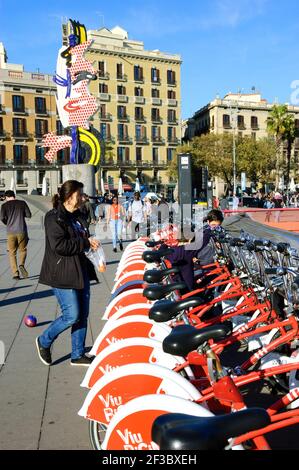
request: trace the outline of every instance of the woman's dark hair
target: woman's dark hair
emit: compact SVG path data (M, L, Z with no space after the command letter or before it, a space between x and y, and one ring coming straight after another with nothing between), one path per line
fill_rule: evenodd
M57 208L59 204L59 203L63 203L71 197L73 193L74 193L85 186L81 182L74 180L69 180L64 182L59 191L59 193L54 195L52 199L53 208Z
M224 219L224 217L221 211L217 209L213 209L210 211L209 212L204 220L205 221L210 222L214 221L218 221L222 223Z
M118 195L113 195L112 199L112 203L114 199L116 199L118 204Z

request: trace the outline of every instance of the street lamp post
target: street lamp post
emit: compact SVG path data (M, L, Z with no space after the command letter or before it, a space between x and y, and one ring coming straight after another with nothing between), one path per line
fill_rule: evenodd
M237 126L237 115L238 113L237 102L233 101L235 102L229 104L230 116L232 124L233 134L233 194L236 194L237 187L236 178L236 136L235 134Z

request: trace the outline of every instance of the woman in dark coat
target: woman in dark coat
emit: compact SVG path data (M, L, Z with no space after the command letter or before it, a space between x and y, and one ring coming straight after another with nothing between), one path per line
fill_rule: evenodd
M90 279L98 280L93 266L83 252L91 249L98 249L99 241L90 238L87 223L79 210L82 204L83 184L74 180L69 180L63 184L58 195L53 197L53 209L48 212L45 217L45 252L41 270L39 282L51 286L60 306L62 315L52 322L42 335L36 338L36 343L39 356L42 362L49 366L52 362L51 353L51 345L60 333L71 327L72 350L71 357L71 365L87 366L92 362L92 358L85 355L85 343L87 327L87 320L89 313L90 291Z

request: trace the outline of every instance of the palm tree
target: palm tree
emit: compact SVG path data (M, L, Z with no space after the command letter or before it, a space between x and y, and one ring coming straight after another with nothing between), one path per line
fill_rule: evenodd
M269 134L273 135L275 139L276 149L276 165L275 188L277 191L279 184L280 170L281 162L282 148L282 144L286 130L288 119L288 109L287 105L274 105L272 110L267 120L267 129Z

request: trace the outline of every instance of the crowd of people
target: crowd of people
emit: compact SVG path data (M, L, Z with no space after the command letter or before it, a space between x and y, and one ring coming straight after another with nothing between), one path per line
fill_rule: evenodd
M45 215L45 251L39 278L39 282L51 287L62 312L35 341L39 357L44 364L48 365L52 364L51 348L54 341L66 329L71 328L72 349L71 354L71 365L87 366L92 362L93 358L85 354L85 342L90 299L90 280L98 281L94 267L86 255L87 250L97 250L101 245L99 238L91 236L89 226L95 224L95 234L99 226L110 233L114 252L123 250L123 235L129 233L128 239L138 238L142 225L149 237L154 230L171 221L168 216L176 211L175 203L168 203L164 197L142 197L139 191L134 192L133 197L120 198L117 194L107 193L94 205L83 191L83 184L74 180L65 182L53 199L53 208ZM178 240L178 244L168 258L172 265L179 266L178 276L186 285L186 292L194 288L194 269L196 264L209 264L213 259L214 254L210 242L213 230L217 229L223 222L222 203L214 198L214 208L207 214L200 245L193 243L199 227L195 227L194 239L186 240ZM6 202L1 207L1 220L7 227L8 250L13 279L18 280L20 276L29 277L25 266L28 238L28 234L25 218L31 218L30 209L24 201L17 200L13 191L5 191ZM255 193L256 207L267 209L280 209L288 204L297 207L299 202L298 193L288 196L277 191L269 194ZM19 252L19 264L17 260L17 252Z

